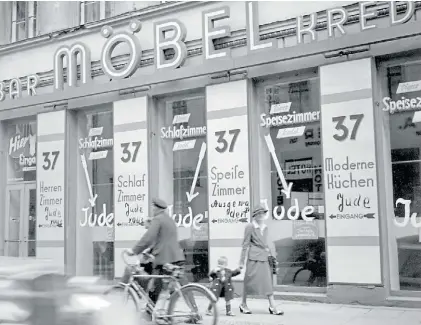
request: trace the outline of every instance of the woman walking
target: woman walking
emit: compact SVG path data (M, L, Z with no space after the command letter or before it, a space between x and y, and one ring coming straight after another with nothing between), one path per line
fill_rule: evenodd
M247 305L247 294L268 296L269 304L269 313L276 315L284 315L283 311L277 310L275 304L273 293L272 274L268 260L271 255L267 242L267 237L268 229L264 222L264 218L268 210L261 206L257 206L253 211L252 218L252 222L246 226L242 249L240 264L240 268L244 268L244 261L246 257L247 249L248 251L244 283L244 290L242 302L240 306L240 312L246 314L252 314Z

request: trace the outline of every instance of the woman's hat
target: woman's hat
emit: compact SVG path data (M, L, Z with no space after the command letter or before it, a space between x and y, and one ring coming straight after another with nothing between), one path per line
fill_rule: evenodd
M260 214L264 214L268 212L268 210L261 205L256 206L253 210L252 217L253 218L258 215Z

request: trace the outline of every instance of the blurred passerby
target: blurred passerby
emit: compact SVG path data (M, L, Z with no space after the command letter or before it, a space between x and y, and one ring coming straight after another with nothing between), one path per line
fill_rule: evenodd
M268 210L262 206L258 206L253 210L252 217L252 222L246 226L241 255L240 264L240 268L244 268L244 262L248 251L244 282L244 290L242 302L240 309L241 313L248 314L252 314L247 305L247 295L250 294L252 295L267 296L269 301L269 314L283 315L283 311L277 310L275 304L273 293L272 275L272 271L269 264L269 256L272 256L267 242L268 230L264 220Z

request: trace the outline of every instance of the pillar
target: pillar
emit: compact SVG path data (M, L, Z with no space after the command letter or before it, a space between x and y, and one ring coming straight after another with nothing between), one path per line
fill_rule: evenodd
M243 239L245 226L250 222L250 191L248 113L248 97L249 89L247 80L240 80L231 82L208 86L206 90L208 161L209 217L209 257L210 263L208 268L213 269L217 264L218 257L227 256L230 268L237 268L240 261L241 246Z
M370 58L324 66L320 68L321 100L321 128L322 132L325 203L325 213L327 233L327 252L328 282L330 286L340 284L365 286L363 285L382 286L382 276L380 252L379 219L375 135L374 128L373 79L374 61Z
M65 261L64 256L64 232L66 226L65 205L65 194L66 190L65 175L65 164L66 160L65 149L65 138L66 112L64 110L40 114L37 117L37 209L36 254L37 258L42 258L49 259L62 266L64 266Z
M145 96L139 98L135 98L118 101L113 103L114 137L114 210L115 222L115 277L122 276L125 265L120 257L123 250L128 248L132 248L137 241L142 237L146 230L143 223L143 218L148 215L149 200L148 189L149 185L148 178L148 139L147 118L148 98Z

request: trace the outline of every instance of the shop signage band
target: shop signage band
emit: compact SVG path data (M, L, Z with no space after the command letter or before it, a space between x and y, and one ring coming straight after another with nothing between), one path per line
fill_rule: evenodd
M142 52L140 41L135 35L141 30L141 23L137 20L132 20L129 25L129 31L120 31L115 34L111 26L104 26L101 31L101 35L107 39L102 49L100 63L104 74L111 79L123 79L132 76L139 68ZM168 19L154 24L154 62L157 70L170 69L176 69L183 65L187 57L186 36L186 29L183 23L176 19ZM54 53L54 91L64 91L64 60L67 60L67 81L68 87L77 87L77 56L80 55L80 85L87 84L92 81L90 49L84 44L79 42L69 46L62 46ZM214 40L231 36L230 26L215 26L216 22L230 17L230 9L227 5L219 8L202 12L202 52L205 60L222 59L230 56L230 48L216 49L214 45ZM246 1L246 27L248 52L273 49L279 48L276 39L259 40L258 2ZM348 13L344 7L326 10L326 27L329 38L335 38L335 33L346 34L344 25L348 20ZM310 13L308 22L304 22L304 16L297 17L295 26L298 44L304 43L304 35L309 36L312 42L317 41L317 13ZM415 13L415 2L403 1L406 5L406 11L398 16L398 5L396 1L391 1L389 7L390 26L407 23ZM360 2L359 7L359 23L361 31L369 30L377 27L373 21L377 13L368 7L376 4L373 2ZM9 83L8 94L4 82L0 82L0 102L6 98L15 99L22 97L22 84L19 78L14 78ZM119 44L125 44L129 49L129 60L122 69L116 69L112 63L112 52ZM27 88L28 96L36 95L36 88L39 83L39 78L36 74L27 77ZM175 54L168 58L165 54L165 50L171 50Z

